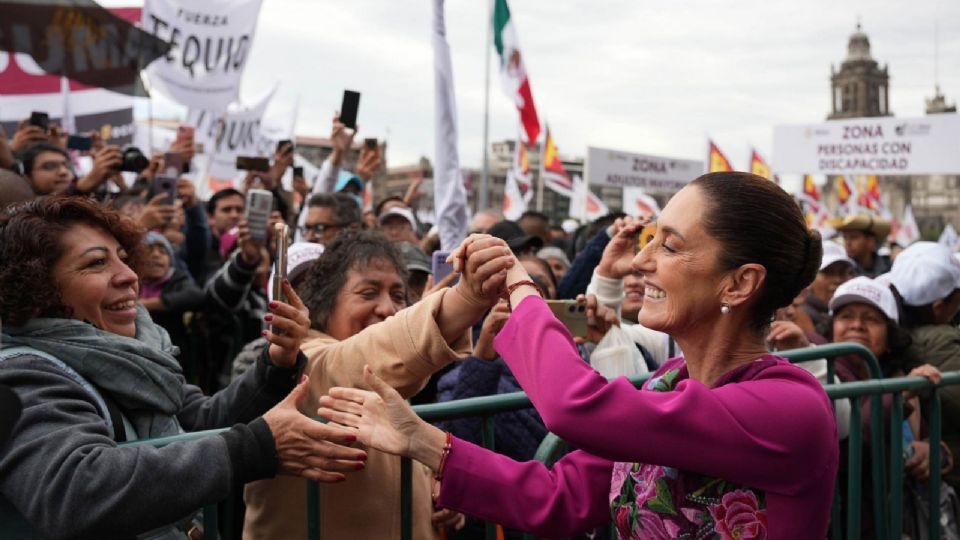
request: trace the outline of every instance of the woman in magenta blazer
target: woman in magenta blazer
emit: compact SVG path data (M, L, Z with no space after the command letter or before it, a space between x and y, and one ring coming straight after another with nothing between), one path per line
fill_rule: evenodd
M418 419L396 393L369 373L365 378L375 392L335 388L321 402L320 414L357 430L360 440L367 445L418 460L436 472L436 504L545 536L567 536L613 520L621 538L823 538L827 527L838 457L836 427L831 405L822 387L809 373L766 351L764 335L775 309L786 305L814 279L823 253L819 234L808 230L796 202L774 183L747 173L715 173L699 177L673 197L658 219L656 234L635 258L633 252L640 223L628 223L613 240L618 265L630 265L645 278L645 298L638 322L675 337L685 355L666 362L639 391L623 377L609 382L580 360L568 331L556 320L519 264L514 264L507 274L507 289L514 311L494 343L551 431L578 449L549 468L537 462L520 463L457 439ZM455 256L470 258L473 240L467 239Z

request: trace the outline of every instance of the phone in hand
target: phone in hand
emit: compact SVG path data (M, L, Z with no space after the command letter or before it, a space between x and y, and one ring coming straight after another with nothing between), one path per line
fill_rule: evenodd
M286 139L278 141L276 151L280 151L287 147L287 149L284 153L288 152L293 150L293 144L292 140Z
M283 222L274 224L275 248L275 256L273 272L272 289L272 299L276 301L283 302L287 300L283 291L282 284L287 276L287 251L289 240L289 227ZM283 330L273 326L270 330L277 335L283 335Z
M250 237L255 240L261 242L265 242L267 238L267 229L270 217L273 207L273 194L269 191L261 189L250 189L247 193L247 197L245 215L250 232Z
M547 300L546 303L556 317L570 332L573 337L586 337L588 332L588 319L586 313L586 305L575 300Z
M179 177L184 171L184 155L178 152L166 152L163 157L164 161L164 174L170 176Z
M352 90L344 90L342 104L340 110L340 122L349 128L356 129L356 122L360 97L360 93Z
M92 147L92 139L90 136L78 135L69 135L67 142L67 149L82 151L90 151Z
M433 284L436 285L447 276L453 272L454 268L452 263L446 263L447 259L450 255L450 251L445 251L437 250L432 255L431 268L432 270ZM454 285L459 280L459 276L450 283L450 286Z
M164 204L174 204L177 196L177 176L161 175L156 175L153 182L152 189L152 196L163 194L168 195L164 201Z
M45 131L49 131L49 115L47 112L43 112L33 111L29 119L29 125L39 127Z
M364 138L364 144L365 148L369 150L378 150L378 142L376 138Z
M293 169L293 174L296 178L297 176L302 177L304 174L304 167L300 166L294 166Z
M236 169L241 170L265 172L269 171L270 167L270 162L268 158L263 157L241 156L237 156L235 165Z

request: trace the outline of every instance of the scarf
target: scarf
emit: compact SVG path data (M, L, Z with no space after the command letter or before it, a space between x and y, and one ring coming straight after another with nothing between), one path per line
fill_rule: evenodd
M181 367L174 356L178 351L163 328L153 323L146 309L137 304L136 337L129 338L99 329L86 321L54 318L33 318L21 327L3 327L3 341L8 344L32 347L56 357L76 371L100 391L114 400L124 416L131 421L139 438L153 438L181 433L181 429L175 416L183 406L184 382Z

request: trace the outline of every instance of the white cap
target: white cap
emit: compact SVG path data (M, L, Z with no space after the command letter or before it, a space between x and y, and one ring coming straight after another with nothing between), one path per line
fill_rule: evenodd
M381 226L386 219L392 216L398 216L402 217L408 221L413 229L417 230L417 222L411 210L405 207L396 206L389 209L379 216L378 222Z
M865 303L877 308L889 319L895 322L899 322L897 305L893 294L888 287L874 280L864 276L860 276L844 283L839 286L829 304L831 316L842 307L854 303Z
M924 306L949 296L955 289L960 288L960 262L948 247L938 243L926 241L920 241L909 246L896 257L890 273L891 282L897 289L906 304L912 306Z
M287 278L291 281L293 281L309 268L309 264L318 259L324 251L324 246L320 244L308 242L296 242L287 247ZM272 267L267 289L269 301L273 301L272 295L274 278L274 271Z
M561 227L565 233L569 234L573 234L578 229L580 225L578 221L569 217L562 222Z
M828 240L823 240L823 255L819 271L822 271L831 265L837 262L842 261L847 263L852 267L856 266L853 260L848 256L844 247L835 242Z

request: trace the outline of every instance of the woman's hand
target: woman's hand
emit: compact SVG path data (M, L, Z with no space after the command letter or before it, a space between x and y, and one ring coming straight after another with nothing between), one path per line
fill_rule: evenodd
M906 472L917 480L922 482L928 480L930 472L929 451L929 441L923 440L914 440L910 446L914 449L913 454L904 464Z
M577 301L584 304L586 308L585 311L588 321L588 332L586 338L575 337L574 341L579 344L586 342L598 343L607 333L611 327L620 325L620 320L615 311L607 306L598 303L595 295L577 295Z
M507 281L507 271L519 264L506 242L501 239L486 234L475 234L467 237L448 259L454 266L454 271L461 272L461 279L453 289L471 304L484 306L489 309L496 304Z
M269 309L271 313L264 316L264 320L270 323L270 330L265 330L261 333L270 344L268 354L272 363L278 367L290 368L295 366L300 347L307 336L310 326L309 310L305 306L288 280L284 279L282 283L282 290L288 302L282 302L276 299L269 304Z
M237 244L240 250L240 256L246 264L253 266L258 265L261 261L262 256L261 249L264 246L262 242L255 240L251 237L248 223L246 219L242 219L239 223L238 230Z
M327 396L322 396L317 414L332 421L357 430L360 442L369 447L392 454L415 459L434 470L438 467L446 437L442 431L420 419L399 393L374 374L366 365L363 374L365 383L374 391L337 387L331 388Z
M810 343L804 331L795 323L788 321L775 321L771 324L771 328L767 338L768 343L777 350L784 350L808 347Z
M494 350L493 343L494 339L508 319L511 313L509 305L506 300L500 300L489 313L484 321L478 338L474 348L474 356L486 360L494 360L500 355Z
M432 522L434 527L439 530L447 528L452 528L455 530L460 530L464 527L466 517L461 513L447 509L442 509L432 513Z
M339 482L345 480L344 472L363 470L367 455L363 450L341 446L357 441L357 436L354 431L341 426L320 423L303 415L299 409L309 392L309 379L306 375L286 398L263 415L273 435L278 457L280 474L295 475L322 482Z
M166 225L175 217L176 209L174 205L165 203L167 195L163 193L159 193L152 198L143 208L138 218L140 222L148 231Z
M935 367L929 364L924 364L911 370L907 375L909 377L925 377L933 384L939 384L941 377L941 372ZM918 396L923 389L916 389L914 390L905 390L903 393L904 400L908 400Z
M621 279L632 272L632 261L635 256L637 234L651 221L646 218L625 217L616 220L613 227L616 232L604 250L600 263L597 268L598 275L608 278Z

